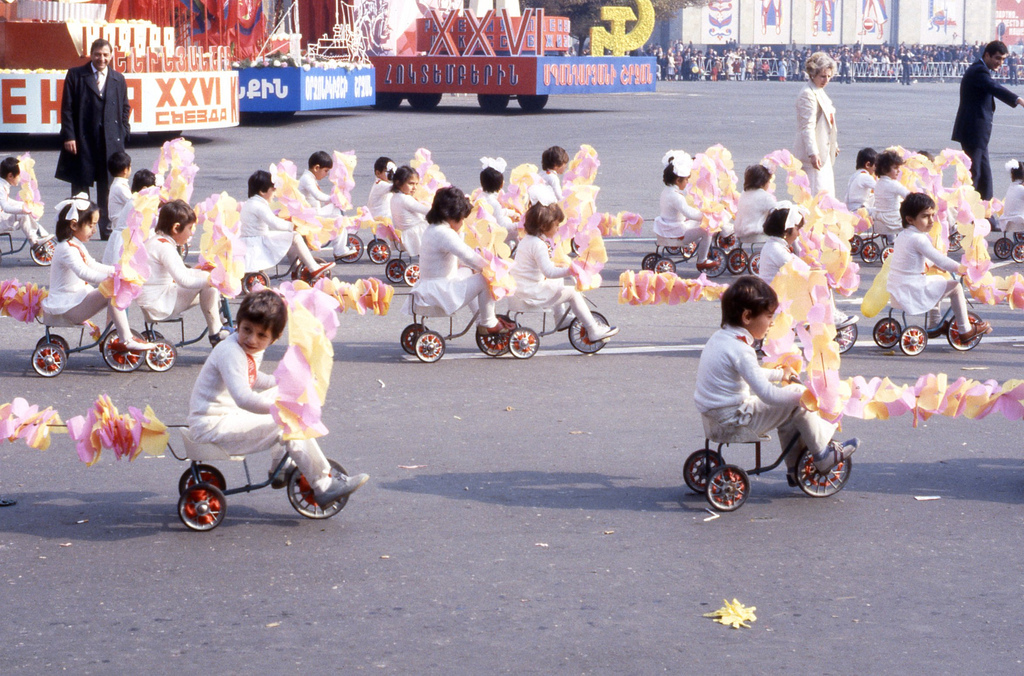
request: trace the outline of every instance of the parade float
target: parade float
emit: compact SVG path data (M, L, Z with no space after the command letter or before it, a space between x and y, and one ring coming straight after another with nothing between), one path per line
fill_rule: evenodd
M238 94L240 111L247 117L265 114L289 114L299 111L334 109L373 105L375 101L374 71L366 52L364 35L357 27L358 11L362 3L342 0L334 0L333 11L313 13L295 0L286 8L258 54L235 64L239 71L239 87ZM300 28L307 24L314 34L321 28L330 30L315 40L306 40ZM331 10L330 3L316 6L321 10Z
M489 112L503 111L514 97L524 111L543 110L551 94L599 94L652 91L656 90L656 59L625 56L645 44L654 27L654 10L650 0L636 0L637 14L629 7L602 7L601 18L608 26L591 29L591 56L570 56L573 46L568 18L546 15L543 9L520 9L518 0L471 0L469 9L464 9L462 0L438 0L403 3L393 0L389 6L379 1L380 20L373 24L380 27L371 43L371 60L376 69L377 109L397 109L405 100L418 111L436 108L444 94L476 94L480 107Z
M111 4L88 2L77 3L42 0L18 0L0 5L0 133L59 133L63 82L67 69L87 62L90 44L101 37L111 43L113 54L112 68L124 74L132 109L131 131L171 136L182 131L229 127L238 125L237 74L231 67L233 55L229 46L194 40L191 34L177 30L173 18L182 17L182 11L168 2L141 3L134 0L113 0ZM164 15L169 21L152 20Z

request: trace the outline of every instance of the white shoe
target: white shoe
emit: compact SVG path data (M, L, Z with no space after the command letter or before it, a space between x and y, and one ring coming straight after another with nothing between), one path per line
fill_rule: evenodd
M850 325L855 324L859 321L859 317L856 315L851 315L836 309L834 312L834 320L835 328L839 329Z
M816 470L821 474L826 474L834 467L840 463L850 458L857 449L860 443L858 438L854 438L841 443L835 440L831 440L826 448L820 456L814 458L814 465Z
M122 341L122 343L127 350L138 352L144 352L152 349L156 347L155 343L140 341L133 339L126 341Z
M332 481L329 487L323 491L318 493L314 489L314 501L323 509L341 498L349 495L366 483L370 478L368 474L364 473L352 476L343 476Z
M593 332L588 331L588 341L592 343L601 342L606 342L620 331L617 327L611 326L613 327L599 327Z

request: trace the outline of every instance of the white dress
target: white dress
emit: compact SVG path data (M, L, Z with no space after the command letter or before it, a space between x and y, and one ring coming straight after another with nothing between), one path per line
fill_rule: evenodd
M52 315L61 315L78 306L93 290L92 284L99 284L115 273L113 267L104 265L95 261L80 241L73 237L56 245L50 270L50 279L49 294L42 302L42 307L45 312Z
M902 229L902 220L899 213L900 206L904 198L910 194L909 190L897 181L888 176L882 176L877 181L874 191L874 210L873 221L876 233L898 236Z
M908 228L903 230L895 240L894 249L889 259L889 273L887 283L887 289L898 305L909 314L922 314L934 308L948 292L949 279L940 275L925 275L927 261L949 273L957 273L958 264L938 251L932 244L928 235L914 228Z
M739 197L734 224L734 232L741 243L747 243L766 240L763 230L764 223L769 213L777 206L777 201L774 195L765 189L756 189L743 192Z
M427 228L425 217L430 207L420 202L410 195L400 192L393 194L391 201L391 209L393 225L395 229L401 232L403 248L412 256L420 255L421 247L421 239Z
M419 255L420 277L406 303L403 311L407 314L412 314L412 301L418 311L426 307L438 307L450 316L469 303L479 292L471 281L476 275L466 268L459 268L460 261L471 268L478 270L483 268L486 264L482 257L469 247L448 224L428 225L423 235Z
M144 309L149 319L159 321L171 317L174 313L181 290L189 290L194 298L209 282L209 272L187 268L177 250L175 243L165 235L154 235L145 243L150 265L150 275L143 285L138 301L140 308Z
M660 197L660 214L655 220L653 229L657 236L668 238L683 238L692 228L699 227L703 216L701 212L688 203L683 192L677 186L666 186L663 190Z
M516 288L514 299L516 306L525 309L536 309L545 308L562 301L561 296L566 286L562 280L569 275L569 268L556 267L551 261L547 244L535 235L526 235L520 242L515 254L515 260L511 273L516 282Z
M1004 205L1002 216L1002 224L1004 232L1020 232L1024 231L1024 186L1020 181L1011 183L1007 191L1003 201Z
M392 195L391 191L392 183L378 179L371 188L367 202L367 207L374 218L392 218L390 203L391 204Z
M256 272L275 267L287 254L293 243L293 227L291 223L276 216L265 199L259 195L255 195L243 203L240 212L240 220L242 240L246 247L245 272Z
M781 268L794 257L789 244L783 239L779 237L768 237L767 241L761 251L761 255L758 276L770 285Z
M108 265L114 265L120 258L123 247L123 239L121 235L126 226L126 220L133 207L133 198L127 178L117 177L112 180L110 187L110 192L108 200L108 215L111 225L111 230L102 259L102 263Z

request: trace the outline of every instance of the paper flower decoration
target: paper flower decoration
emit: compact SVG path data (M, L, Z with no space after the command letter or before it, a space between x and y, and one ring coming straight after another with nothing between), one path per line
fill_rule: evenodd
M314 250L336 238L345 223L343 219L321 217L316 208L310 205L298 188L297 172L295 164L283 158L279 163L269 166L275 188L273 207L277 207L277 216L291 222L297 232L304 237Z
M711 613L704 614L704 617L713 618L715 622L737 629L741 627L750 628L748 622L752 622L757 619L755 613L756 607L746 607L735 599L730 603L723 599L724 607Z
M350 284L333 278L324 278L317 281L315 288L336 298L340 304L339 311L355 310L360 316L369 312L376 315L387 315L394 293L393 287L375 278L362 279Z
M220 195L213 195L197 206L196 211L198 221L197 225L201 232L199 259L200 267L210 270L211 284L227 297L232 298L241 293L241 281L245 273L244 264L246 247L241 237L239 214L240 207L236 200L223 191Z
M166 426L162 424L148 405L144 411L129 406L129 413L122 416L107 395L101 395L87 415L73 417L67 421L68 434L75 442L79 458L89 466L98 462L103 448L114 452L116 459L127 458L130 462L143 452L152 455L158 455L165 449L169 437Z
M718 300L728 285L709 282L703 273L695 280L681 278L673 273L656 273L647 269L639 272L625 271L620 275L619 284L620 288L619 297L619 304L642 305L667 304L672 305L701 300Z
M18 397L9 402L0 406L0 440L5 439L11 442L21 439L32 448L39 450L48 450L50 443L50 428L61 425L61 420L56 411L49 407L41 410L35 405L29 405L25 399Z
M793 201L799 204L807 203L813 197L810 192L810 183L806 174L802 169L802 163L788 150L783 149L770 153L763 158L762 163L775 175L780 168L787 173L787 189ZM774 187L770 185L769 190L773 191Z
M48 289L40 287L33 283L20 284L16 278L8 280L0 280L0 315L7 316L25 323L33 323L42 313L41 302L48 294Z
M488 285L492 298L497 301L514 294L516 286L515 280L511 273L512 261L502 258L492 251L487 249L477 250L485 261L485 265L481 272Z
M164 202L180 199L190 202L194 186L194 180L199 168L195 163L195 154L192 144L184 138L178 138L164 143L159 156L153 168L153 172L159 177L157 184L160 188L160 199Z
M694 157L692 170L685 191L694 207L703 213L702 228L711 233L717 232L734 217L738 202L739 194L736 188L737 177L732 170L733 164L730 152L720 145L715 145Z
M20 173L19 178L20 184L19 197L32 218L37 220L42 217L45 209L34 170L35 161L31 158L29 153L23 153L18 159Z
M599 288L602 281L600 273L608 259L602 235L596 226L579 230L574 239L577 245L577 258L570 263L570 273L576 280L576 289L581 292Z
M334 151L334 163L328 174L328 178L332 184L331 203L343 212L352 208L351 193L355 185L354 176L357 160L355 151L349 151L345 153Z
M592 146L583 144L569 163L562 177L563 187L567 185L577 185L592 184L596 178L600 163L597 152Z
M285 440L310 439L326 435L328 431L321 418L323 405L329 385L334 353L332 341L338 327L337 311L340 304L336 298L301 281L281 285L281 292L288 306L288 325L289 347L274 373L279 395L270 413L282 428Z
M481 201L475 206L470 214L463 222L462 232L465 243L472 248L489 250L500 258L509 259L511 255L511 250L506 240L508 234L506 230L498 225L489 205Z
M450 185L445 176L433 161L430 151L424 148L419 148L410 163L411 167L416 170L420 180L419 186L412 196L424 204L432 204L434 195L440 188Z
M154 186L143 190L133 197L133 206L126 218L125 228L119 233L123 240L123 247L120 259L114 263L115 274L100 284L98 289L120 309L127 309L131 302L141 294L143 285L150 274L148 254L144 244L150 237L152 226L155 221L160 201L160 190Z

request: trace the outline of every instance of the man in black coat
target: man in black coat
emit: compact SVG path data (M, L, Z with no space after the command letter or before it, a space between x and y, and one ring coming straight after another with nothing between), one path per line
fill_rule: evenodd
M986 45L982 57L965 70L960 86L960 101L951 139L960 143L963 150L972 160L971 173L975 188L986 201L993 197L993 179L988 153L988 144L990 139L996 98L1013 107L1024 104L1024 100L993 80L991 72L1000 69L1009 50L1002 41L993 41Z
M111 43L99 38L90 46L90 63L69 69L64 80L61 114L61 136L63 147L58 160L55 177L60 180L70 182L72 195L82 191L87 192L92 184L97 184L96 200L101 212L99 227L102 240L107 240L110 232L107 204L110 180L106 162L113 153L124 150L130 131L131 110L124 76L109 67L112 55Z

